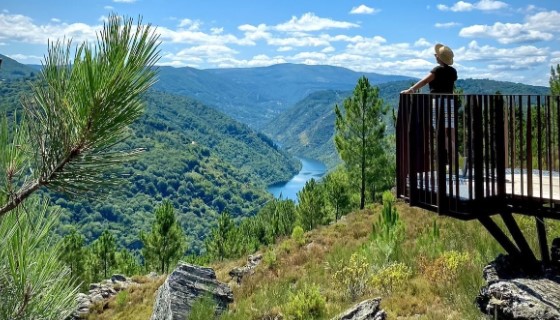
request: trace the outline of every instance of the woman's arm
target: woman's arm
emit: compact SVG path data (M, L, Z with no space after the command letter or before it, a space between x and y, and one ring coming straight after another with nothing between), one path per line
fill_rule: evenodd
M401 93L406 93L406 94L415 92L415 91L420 89L427 84L434 80L435 76L433 72L432 74L430 71L430 73L411 87L408 89L401 91Z

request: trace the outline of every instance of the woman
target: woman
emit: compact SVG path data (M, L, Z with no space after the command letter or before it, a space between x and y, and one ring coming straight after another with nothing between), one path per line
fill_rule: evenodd
M435 51L434 55L439 65L433 68L428 75L406 90L401 91L401 93L407 94L416 92L429 83L430 94L453 94L454 84L457 79L457 71L452 67L454 55L452 50L447 46L437 43L434 48ZM447 162L455 163L456 156L455 143L455 112L454 99L437 95L432 97L431 101L432 115L432 127L436 129L436 106L440 106L444 111L445 144L446 148L450 147L451 154L446 149L447 158ZM449 118L448 110L452 110Z
M423 87L429 83L430 93L449 94L453 93L454 82L457 80L457 71L452 67L454 55L452 50L447 46L437 43L434 48L435 50L435 57L439 65L432 69L428 75L406 90L401 91L401 93L411 93L415 92Z

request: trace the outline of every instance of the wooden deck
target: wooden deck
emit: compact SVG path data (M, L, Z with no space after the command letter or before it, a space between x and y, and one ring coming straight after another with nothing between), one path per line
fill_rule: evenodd
M560 220L560 96L522 95L453 95L401 94L397 122L397 196L416 206L444 215L466 220L477 218L510 255L531 266L537 266L537 259L512 215L518 213L535 217L541 261L546 264L549 260L545 218ZM503 220L509 234L505 233L491 217L498 214Z
M549 218L560 219L560 122L559 97L536 96L462 95L401 95L397 129L397 195L413 204L439 213L465 219L474 219L481 215L497 214L503 208L511 207L520 213L532 215L535 210Z

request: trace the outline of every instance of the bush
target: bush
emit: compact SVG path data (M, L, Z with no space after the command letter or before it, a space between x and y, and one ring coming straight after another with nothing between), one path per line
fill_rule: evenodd
M371 279L371 283L373 287L381 288L384 293L388 294L403 287L411 276L412 272L411 268L407 266L403 263L393 263L380 269Z
M333 279L343 284L347 289L348 294L353 301L364 294L367 286L367 279L370 272L370 266L365 257L357 253L353 253L350 258L349 262L340 269L335 271L333 275Z
M215 318L216 308L216 303L211 296L204 296L196 300L192 307L188 319L191 320L206 320L210 319Z
M302 227L300 226L295 226L293 229L292 234L291 236L294 241L300 246L304 245L305 243L304 231Z
M315 285L306 286L302 289L291 295L285 309L286 318L290 320L309 320L320 319L326 315L326 300L321 294L318 287Z
M275 269L277 266L277 258L276 254L273 249L270 249L265 252L263 259L264 264L270 269Z

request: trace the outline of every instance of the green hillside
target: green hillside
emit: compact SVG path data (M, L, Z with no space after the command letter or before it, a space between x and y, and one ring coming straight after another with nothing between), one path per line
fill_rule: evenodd
M313 92L325 90L351 90L362 73L355 72L345 68L330 66L316 66L292 64L279 64L267 67L215 69L202 70L187 68L160 67L159 81L154 87L158 90L188 96L196 99L221 111L237 120L259 129L278 115L292 106L297 102ZM408 78L407 77L383 75L372 73L367 74L373 84L382 83Z
M288 151L294 155L303 156L320 160L330 167L336 165L339 161L333 142L335 117L334 112L335 103L341 104L344 99L351 95L352 91L335 91L331 90L312 93L278 116L263 128L264 132L277 141ZM492 94L499 91L505 94L549 94L549 88L545 87L528 85L517 83L480 79L457 80L456 86L462 89L467 94ZM399 92L411 86L412 80L405 80L378 84L381 98L396 111L398 107ZM391 123L389 123L389 131L394 130ZM388 121L393 117L390 113Z
M2 63L0 67L0 81L18 79L27 78L31 78L38 72L35 68L28 66L22 64L4 55L0 54L0 59L2 59Z
M269 138L211 108L189 98L153 91L146 96L146 114L131 127L131 137L120 147L127 148L145 148L145 152L141 154L135 162L126 165L124 171L128 177L123 185L90 198L73 199L54 194L53 202L62 208L59 232L64 235L73 225L90 241L96 239L105 228L110 228L120 245L132 248L140 248L139 231L148 228L153 218L154 208L164 199L170 199L177 210L181 224L190 239L189 250L196 252L200 248L209 228L214 224L218 213L227 210L235 217L254 215L272 197L265 190L267 184L287 180L298 170L299 164L295 159L277 148ZM27 82L19 81L6 81L0 101L1 110L10 112L19 108L18 98L29 89Z

